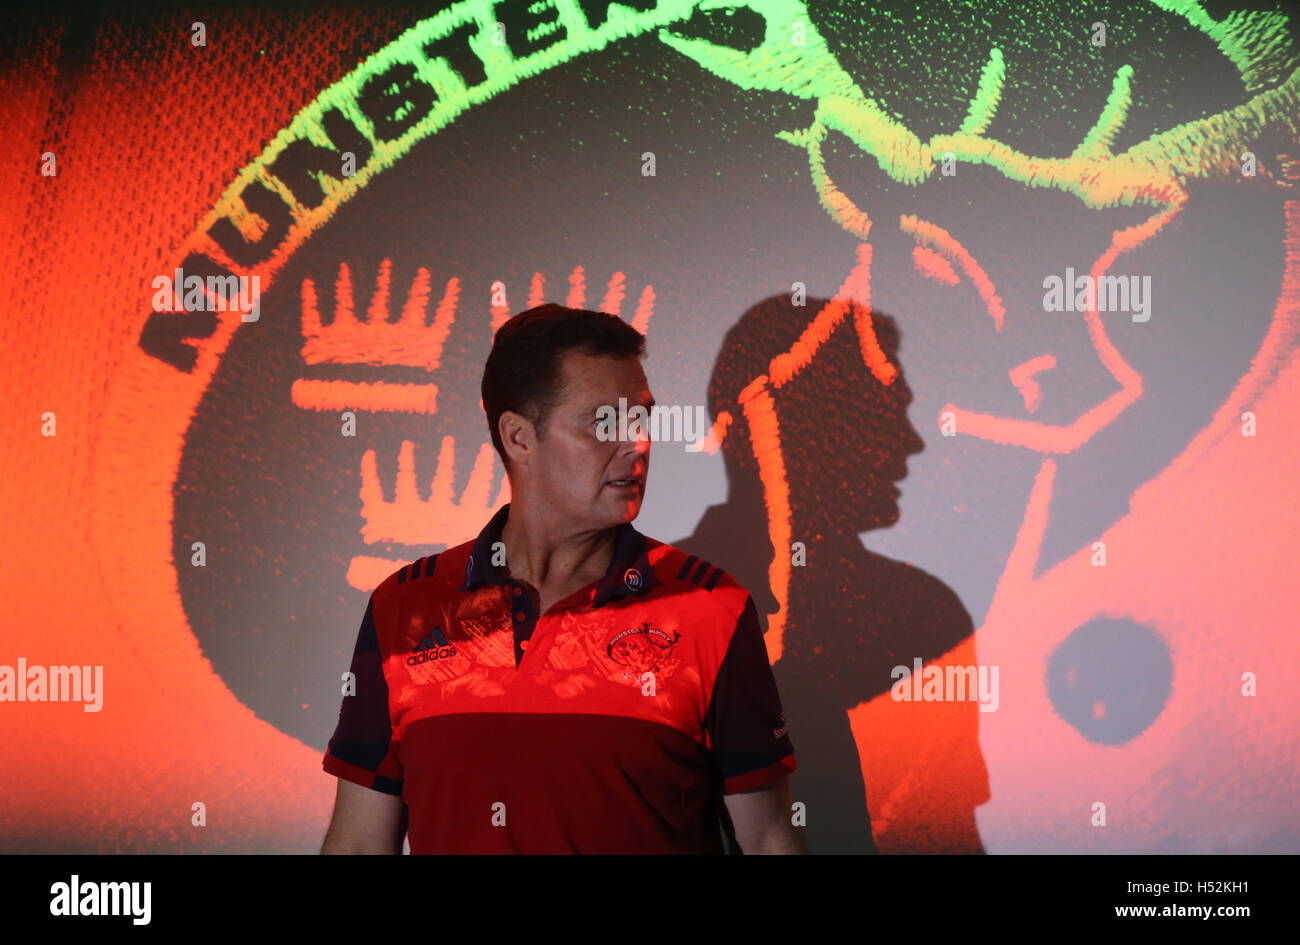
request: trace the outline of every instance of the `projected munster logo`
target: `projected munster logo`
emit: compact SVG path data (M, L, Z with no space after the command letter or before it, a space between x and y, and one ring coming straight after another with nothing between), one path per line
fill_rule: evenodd
M177 258L185 272L260 276L264 294L259 322L241 325L237 314L165 313L148 318L139 345L154 361L195 379L199 391L174 482L173 555L186 617L207 659L239 700L283 731L322 748L336 717L338 668L346 664L367 591L402 563L470 538L508 495L487 438L477 388L494 328L520 309L548 299L617 313L656 337L686 338L701 312L735 320L709 296L664 282L656 254L686 240L670 190L622 193L643 227L662 204L673 208L662 233L619 249L623 257L589 265L582 233L616 234L623 209L583 190L609 163L582 150L591 128L539 140L537 161L502 138L502 122L519 122L507 90L526 80L559 82L587 56L619 42L666 59L683 81L726 87L738 115L772 109L760 135L786 155L801 152L799 181L775 174L768 200L804 204L824 227L827 215L842 230L837 298L805 317L796 345L775 355L718 417L712 449L744 424L761 473L772 545L769 656L779 661L790 629L790 501L782 477L798 446L780 439L781 388L816 364L820 347L837 332L851 332L873 382L887 389L901 376L874 334L872 310L896 317L925 435L959 441L941 504L959 511L981 497L955 493L972 482L997 492L999 516L965 546L961 520L943 521L944 543L994 570L971 577L976 595L1030 588L1046 523L1070 500L1055 484L1120 464L1110 433L1122 429L1136 452L1165 437L1127 483L1107 483L1101 500L1126 509L1176 456L1185 464L1212 445L1287 356L1295 314L1295 273L1271 268L1244 321L1193 341L1169 328L1194 307L1195 278L1178 288L1179 226L1195 212L1202 182L1241 180L1243 150L1269 139L1249 194L1267 193L1275 228L1254 227L1251 238L1273 251L1296 235L1278 208L1289 165L1276 159L1297 138L1297 75L1278 54L1279 22L1212 21L1194 4L1163 4L1230 53L1245 92L1213 115L1176 122L1121 148L1136 93L1132 68L1111 69L1091 120L1059 157L1033 155L1002 118L1010 88L1032 89L1032 59L985 47L960 96L966 106L949 131L924 138L856 78L859 66L832 52L834 26L793 0L744 3L578 5L519 14L484 1L459 4L414 28L313 102L235 181ZM1048 659L1062 639L1032 641L1038 672L1059 675L1054 718L1096 743L1123 743L1151 725L1165 706L1158 692L1097 716L1095 642L1116 635L1113 625ZM1109 310L1090 292L1055 313L1044 310L1044 280L1069 268L1103 286L1107 278L1155 272L1147 319ZM1083 547L1119 513L1088 508L1076 533L1060 533L1063 548ZM1136 657L1157 674L1170 654L1154 630L1140 630ZM726 15L756 35L744 48L700 36ZM706 140L691 144L727 163L730 124L714 114ZM708 257L713 239L699 239L693 266L724 280L734 259ZM758 200L718 227L719 235L758 231ZM620 651L634 668L659 654L650 638L629 637ZM1220 341L1210 385L1190 352ZM1126 427L1150 403L1167 421ZM828 408L862 394L827 387ZM207 568L191 567L193 542L206 544ZM1189 388L1220 388L1186 408ZM1152 348L1182 344L1179 360ZM680 368L707 377L708 363ZM614 113L618 99L590 103ZM491 38L503 17L506 42ZM356 174L339 171L351 154Z

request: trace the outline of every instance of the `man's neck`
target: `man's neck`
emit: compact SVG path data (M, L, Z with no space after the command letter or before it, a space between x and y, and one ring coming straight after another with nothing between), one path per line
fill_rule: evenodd
M532 504L512 496L508 517L501 534L506 548L506 571L513 578L535 587L586 584L604 574L613 553L615 529L575 530L561 522L551 520Z

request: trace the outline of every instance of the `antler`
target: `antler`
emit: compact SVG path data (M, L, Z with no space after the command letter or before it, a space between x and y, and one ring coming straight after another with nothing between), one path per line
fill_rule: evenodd
M826 172L820 146L830 130L840 132L873 157L888 176L902 183L916 185L934 173L935 157L950 153L962 162L992 164L1009 177L1029 185L1066 189L1092 208L1143 203L1163 209L1166 218L1186 201L1185 180L1236 173L1242 148L1269 126L1300 139L1300 75L1285 32L1286 16L1275 12L1237 14L1216 23L1195 4L1156 0L1157 5L1179 15L1212 38L1238 68L1248 89L1258 89L1273 76L1288 76L1281 84L1230 110L1159 133L1115 156L1109 149L1126 118L1131 99L1132 66L1119 68L1103 111L1072 154L1065 158L1032 157L984 135L1000 102L1005 80L1005 63L1000 49L992 48L966 116L956 132L924 141L863 93L834 58L797 0L750 0L736 4L710 0L699 9L746 7L765 18L764 42L748 53L660 31L661 41L742 88L781 91L817 102L813 123L805 130L778 132L777 137L806 150L819 200L836 221L863 240L869 235L870 217L843 194ZM1275 187L1281 183L1262 167L1257 176Z

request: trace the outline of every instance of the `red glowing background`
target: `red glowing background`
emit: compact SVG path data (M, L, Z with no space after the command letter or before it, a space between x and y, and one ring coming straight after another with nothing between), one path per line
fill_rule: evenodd
M1299 663L1289 592L1300 565L1294 415L1300 403L1300 213L1295 55L1258 53L1241 35L1288 35L1281 19L1236 33L1185 3L1143 19L1114 6L1111 49L1073 90L1047 52L1038 60L997 21L969 41L966 76L926 108L904 97L877 113L835 85L825 64L771 82L726 55L662 38L665 23L694 38L718 25L664 5L662 20L539 65L428 130L412 125L422 102L397 72L399 103L350 76L381 76L424 36L454 37L452 17L475 4L222 12L207 19L207 45L193 45L192 15L102 13L88 22L32 19L5 42L0 84L5 170L0 182L5 480L0 664L104 666L104 706L0 701L0 849L9 852L313 852L328 820L335 783L319 767L366 592L402 563L472 537L508 495L483 424L476 383L495 326L524 307L550 300L617 313L647 333L657 400L709 405L714 435L698 455L659 445L639 529L730 569L759 599L798 760L794 796L807 802L812 853L864 832L881 852L1294 852L1300 839ZM281 161L285 224L240 201L294 135L331 106L368 132L356 185ZM152 280L201 255L229 272L260 274L266 295L257 321L151 310ZM876 23L832 16L834 4L735 4L772 22L798 8L854 82L898 92L921 80L861 52L885 43ZM1151 318L1043 306L1044 276L1150 274ZM916 659L932 667L998 667L998 703L898 701L889 674ZM1090 39L1060 6L1040 14ZM343 412L361 417L356 438L338 437ZM193 541L207 544L206 568L192 567ZM470 87L464 49L450 58Z

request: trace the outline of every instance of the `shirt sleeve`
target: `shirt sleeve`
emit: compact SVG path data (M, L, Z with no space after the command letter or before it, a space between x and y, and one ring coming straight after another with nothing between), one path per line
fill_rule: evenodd
M388 685L383 673L383 664L375 625L374 597L372 593L359 630L350 669L355 681L355 694L343 694L338 723L321 764L326 772L383 793L398 795L402 794L402 770L392 732Z
M715 682L705 721L706 731L723 777L724 794L733 794L757 789L795 770L797 765L777 687L752 596L747 596L745 608L739 617Z

